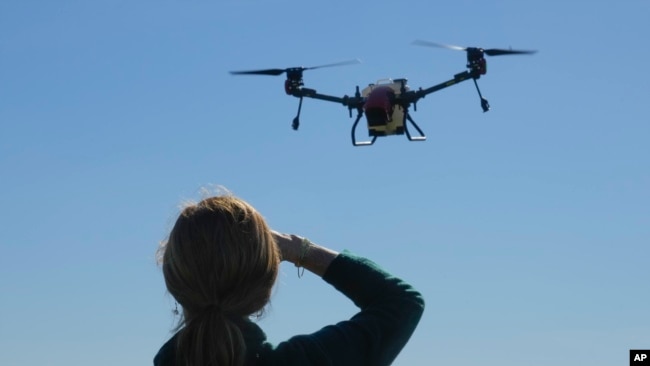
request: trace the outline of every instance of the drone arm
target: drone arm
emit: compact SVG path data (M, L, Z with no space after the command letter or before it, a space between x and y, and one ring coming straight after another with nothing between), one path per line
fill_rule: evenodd
M465 71L454 75L453 79L444 82L433 86L426 89L421 89L415 92L415 100L410 102L415 102L429 94L433 93L446 88L464 81L469 79L473 79L475 77L469 71Z
M348 96L340 97L333 96L317 93L316 90L307 88L302 88L294 90L294 91L290 94L298 98L306 97L314 99L337 103L339 103L345 106L353 109L357 108L363 104L364 98L357 96L352 97Z
M344 104L345 106L344 100L346 99L339 97L331 96L317 93L316 90L307 88L300 88L293 91L292 95L299 98L305 97L332 102Z
M481 107L484 113L485 112L489 111L490 107L488 101L482 96L476 80L481 76L475 69L470 71L466 71L456 74L453 79L444 82L426 89L421 89L404 96L405 101L409 103L416 103L419 99L423 98L427 95L451 86L470 79L473 80L481 101Z

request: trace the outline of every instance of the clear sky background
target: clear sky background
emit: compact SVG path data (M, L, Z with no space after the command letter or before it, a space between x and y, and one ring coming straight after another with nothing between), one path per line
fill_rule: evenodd
M650 192L650 127L648 115L650 2L643 0L611 1L328 1L29 1L5 0L0 3L0 364L9 366L46 365L146 365L171 334L173 305L153 256L159 241L166 237L183 200L201 198L200 187L223 185L258 208L276 230L297 233L337 250L347 249L372 259L421 290L428 304L420 325L395 365L626 365L630 348L650 348ZM487 75L478 81L493 110L484 114L470 80L424 98L413 117L429 136L426 142L408 142L403 135L378 139L374 147L352 147L349 134L352 121L343 105L305 99L299 132L290 130L299 100L284 95L282 76L230 76L230 70L311 66L358 58L363 64L305 72L306 86L339 97L382 78L408 78L411 88L433 86L466 69L463 52L412 46L415 39L471 46L538 49L537 55L489 57ZM274 344L351 316L356 310L352 303L311 273L299 280L294 268L285 264L266 317L259 322Z

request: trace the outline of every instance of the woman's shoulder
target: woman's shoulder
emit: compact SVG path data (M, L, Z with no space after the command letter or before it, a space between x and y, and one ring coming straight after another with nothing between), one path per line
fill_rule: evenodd
M175 362L175 344L177 335L176 334L168 340L158 351L154 358L154 366L173 366Z

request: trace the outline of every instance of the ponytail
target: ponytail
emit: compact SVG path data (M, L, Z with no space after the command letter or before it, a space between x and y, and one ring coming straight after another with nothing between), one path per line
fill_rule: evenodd
M179 332L176 346L177 364L184 366L241 366L245 363L246 346L243 335L234 317L212 310L204 311L201 315L185 321L185 325Z

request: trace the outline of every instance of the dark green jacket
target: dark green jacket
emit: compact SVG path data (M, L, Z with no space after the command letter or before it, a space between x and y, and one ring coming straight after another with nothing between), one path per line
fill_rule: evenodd
M253 321L240 325L246 339L248 359L246 365L261 365L307 366L311 365L354 366L370 365L375 366L390 365L405 345L418 324L424 309L424 301L421 295L408 284L386 272L370 260L343 252L331 263L323 279L352 300L361 310L349 320L327 326L312 334L295 336L275 346L268 342L263 331ZM175 342L175 335L162 347L154 359L154 366L174 366L175 354L174 350Z

